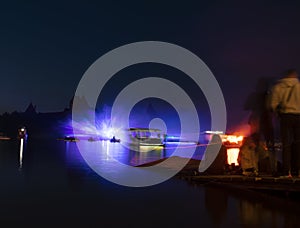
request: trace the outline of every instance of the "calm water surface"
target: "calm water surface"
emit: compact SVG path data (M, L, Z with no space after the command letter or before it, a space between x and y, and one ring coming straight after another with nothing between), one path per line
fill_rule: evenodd
M18 225L45 227L59 227L63 225L67 227L184 227L192 226L205 227L265 227L300 227L299 212L292 213L280 208L270 207L255 199L244 198L224 189L192 186L185 182L175 178L155 186L144 188L132 188L120 186L109 182L99 176L87 166L77 148L75 143L52 140L40 140L29 139L24 145L23 150L20 149L21 141L0 141L0 179L1 183L0 196L1 203L0 212L0 222L8 227L14 227ZM142 164L172 155L172 149L154 151L147 153L135 153L123 148L120 144L86 142L86 147L93 151L98 150L100 146L107 156L100 156L102 163L114 158L125 164L134 165ZM110 166L106 171L118 176L118 169ZM203 148L197 150L195 157L201 158L203 152Z

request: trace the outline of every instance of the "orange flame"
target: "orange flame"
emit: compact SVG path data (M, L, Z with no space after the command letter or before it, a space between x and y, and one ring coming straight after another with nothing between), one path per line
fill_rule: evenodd
M237 166L239 165L238 160L238 158L240 150L239 148L228 148L227 151L227 161L229 165L233 164L233 163Z
M223 135L222 139L223 143L237 144L237 145L241 144L244 138L243 136L231 135Z
M227 150L227 162L229 165L234 164L237 166L239 165L238 160L238 158L240 150L239 148L242 144L244 137L241 135L223 135L222 140L223 144L228 147Z

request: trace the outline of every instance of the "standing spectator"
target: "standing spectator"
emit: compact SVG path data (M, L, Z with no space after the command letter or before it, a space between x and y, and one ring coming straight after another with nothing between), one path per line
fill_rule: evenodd
M269 77L261 77L257 82L255 91L250 94L247 99L244 105L244 109L251 112L249 118L248 123L250 126L250 138L245 141L245 145L243 148L244 156L248 156L247 153L250 153L248 159L250 159L250 155L252 152L256 153L255 157L261 157L258 155L261 150L261 142L264 141L267 147L270 164L270 167L265 167L259 171L269 172L275 175L277 172L277 161L274 150L274 137L273 116L266 104L269 98L269 93L271 86L273 83L273 78ZM260 169L266 164L260 162ZM250 161L251 163L259 161L256 159L252 161ZM248 145L246 144L251 143Z
M256 86L256 90L250 94L245 103L244 109L251 112L249 118L248 123L251 129L251 135L253 135L255 140L261 141L263 138L266 142L267 146L272 147L274 143L274 131L272 121L272 116L269 110L266 106L266 104L270 87L273 81L273 78L265 77L261 77L257 82Z
M270 106L271 110L278 113L280 118L281 137L283 152L282 156L283 166L283 175L288 177L292 177L292 173L296 172L300 178L300 160L299 156L300 152L300 84L298 78L298 73L293 69L285 71L283 78L276 83L272 89L271 93L270 102Z

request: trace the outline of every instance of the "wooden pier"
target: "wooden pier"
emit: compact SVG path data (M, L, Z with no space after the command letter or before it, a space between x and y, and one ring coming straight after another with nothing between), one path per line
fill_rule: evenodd
M214 183L225 184L229 184L252 190L273 191L281 191L296 192L300 193L300 178L287 178L264 176L252 177L248 177L240 175L201 175L189 176L178 174L179 177L195 183L202 184Z
M176 176L178 178L183 179L194 185L204 185L215 186L225 188L229 188L242 191L252 191L258 192L265 193L269 195L275 195L288 196L292 195L299 199L300 203L300 178L292 178L274 177L266 175L261 174L257 177L253 177L240 175L217 175L201 174L198 172L198 168L201 161L199 160L191 159L187 164ZM165 160L166 159L161 159L161 160L138 166L142 167L151 166L157 164ZM177 157L171 158L175 164L177 159L184 159Z

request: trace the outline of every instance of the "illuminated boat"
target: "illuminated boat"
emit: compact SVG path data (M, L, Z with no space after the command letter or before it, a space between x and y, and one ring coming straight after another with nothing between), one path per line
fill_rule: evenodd
M163 139L163 135L161 131L162 130L157 129L141 128L130 128L129 130L128 128L129 136L129 142L131 146L149 146L160 147L164 146Z
M76 137L72 136L65 136L63 140L66 141L71 142L75 142L79 141Z
M25 127L20 127L22 128L18 129L18 138L21 139L25 139L27 136L27 131Z

